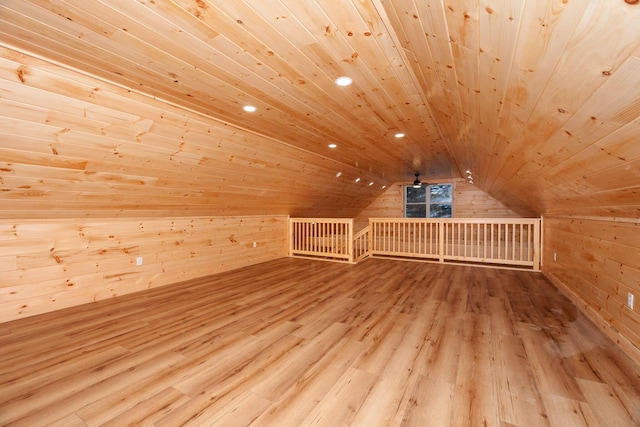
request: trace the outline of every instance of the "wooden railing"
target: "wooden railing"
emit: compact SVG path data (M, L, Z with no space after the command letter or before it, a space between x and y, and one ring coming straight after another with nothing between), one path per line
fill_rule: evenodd
M357 262L369 256L428 259L440 262L458 262L532 268L536 271L540 270L540 219L402 219L392 218L370 219L369 226L353 235L353 219L292 218L290 222L290 255L311 257L350 262Z
M355 234L353 238L353 261L358 262L370 255L370 248L369 244L370 240L369 225L362 230Z
M433 259L442 262L453 261L530 267L534 270L540 270L540 219L388 219L370 219L371 256L391 256L395 257Z
M290 218L289 254L292 256L301 256L343 261L349 262L353 262L353 219L309 218Z

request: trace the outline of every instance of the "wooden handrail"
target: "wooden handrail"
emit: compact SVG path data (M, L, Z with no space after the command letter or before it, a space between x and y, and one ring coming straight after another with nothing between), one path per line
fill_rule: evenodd
M540 268L540 219L523 218L447 219L429 219L381 218L370 220L372 249L371 256L389 256L411 258L433 259L442 262L452 261L530 267L537 272Z
M415 219L403 218L377 218L369 220L369 226L353 235L353 219L311 218L291 218L290 223L290 247L289 252L291 256L306 256L351 262L357 262L369 256L429 259L440 262L457 262L487 264L529 268L540 271L541 238L540 219L524 218Z
M292 256L298 256L315 257L349 262L353 262L353 219L339 218L290 218L289 254Z
M369 232L370 228L371 227L367 226L355 234L353 238L353 251L354 249L353 258L354 262L358 262L370 255L370 237Z

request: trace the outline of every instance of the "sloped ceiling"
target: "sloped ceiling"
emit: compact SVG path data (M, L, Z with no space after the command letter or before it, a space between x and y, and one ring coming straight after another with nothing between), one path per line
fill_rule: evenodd
M77 74L113 83L137 97L152 97L194 117L215 118L225 125L282 146L282 162L323 162L331 166L310 168L317 176L306 187L320 203L290 195L258 198L263 203L275 203L266 213L353 215L381 192L383 184L412 180L416 170L425 181L464 176L469 169L477 186L522 215L561 214L639 217L640 211L640 6L633 0L145 0L138 1L96 0L69 1L5 0L0 3L0 44L5 48L3 72L16 71L4 84L5 96L10 85L31 84L26 68L35 76L49 63ZM357 190L335 182L336 170L376 184ZM203 206L220 209L219 194L198 193ZM146 185L127 194L141 207L150 196ZM20 147L5 147L4 156L13 155L3 170L11 171ZM353 85L341 88L333 82L339 75L352 77ZM150 170L167 168L150 157L145 164ZM262 190L275 193L280 184L274 180ZM186 189L180 194L162 194L165 198L194 196ZM242 111L244 104L258 107L254 114ZM21 101L16 97L9 100L13 112ZM62 89L53 83L50 90L59 94ZM30 55L16 60L15 52ZM16 123L5 119L5 128Z

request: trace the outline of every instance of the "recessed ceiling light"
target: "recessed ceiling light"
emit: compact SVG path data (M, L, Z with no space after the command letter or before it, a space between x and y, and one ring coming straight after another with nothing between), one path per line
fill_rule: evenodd
M373 181L369 183L369 186L371 186L375 183Z
M338 86L349 86L353 82L352 78L345 76L341 76L336 79L335 82Z
M473 173L469 170L466 170L467 175L468 174L472 174Z
M333 143L331 144L329 144L328 147L333 149L337 147L337 144Z
M359 182L361 180L359 177L355 179L355 182Z
M243 110L247 112L253 112L257 111L257 108L255 106L249 105L247 105L243 107Z
M386 185L384 185L380 188L385 189L386 187Z
M395 136L395 138L401 138L405 137L405 134L403 133L397 133L393 136Z
M340 177L342 174L342 172L337 172L336 175L336 177Z

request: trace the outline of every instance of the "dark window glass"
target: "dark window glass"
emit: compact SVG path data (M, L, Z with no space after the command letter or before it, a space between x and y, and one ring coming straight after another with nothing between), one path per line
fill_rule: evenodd
M430 204L430 218L452 218L452 209L451 205L447 204Z
M406 217L409 218L426 218L426 204L407 204L406 207Z
M435 184L433 185L423 185L419 188L414 188L411 186L405 186L405 217L410 218L452 218L453 192L453 184Z
M411 186L406 186L406 204L415 203L426 203L427 186L422 186L419 188L414 188Z

